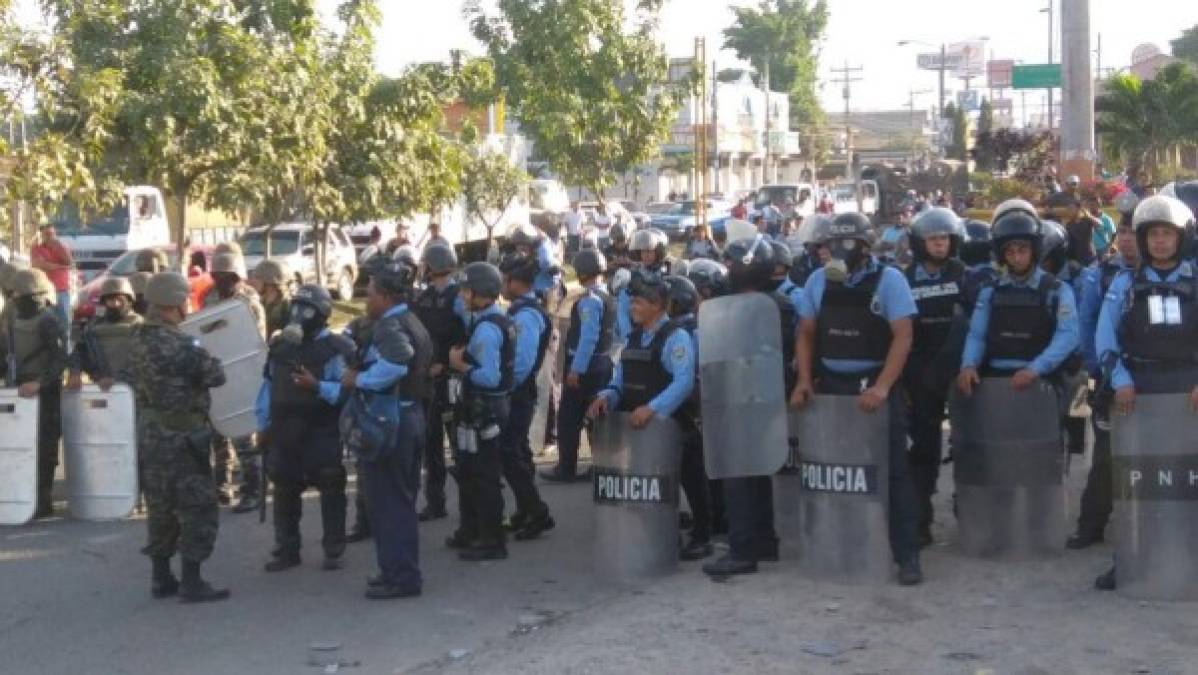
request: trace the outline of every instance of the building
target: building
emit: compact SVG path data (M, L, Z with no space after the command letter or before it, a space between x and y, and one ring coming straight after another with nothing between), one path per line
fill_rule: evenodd
M882 162L900 164L927 158L929 150L936 138L937 132L932 124L933 117L930 111L909 108L897 110L867 111L852 111L848 114L847 125L844 112L828 114L828 127L836 132L832 158L821 168L820 177L828 179L845 175L847 127L852 133L851 145L854 165L852 175L856 175L857 168L868 164Z

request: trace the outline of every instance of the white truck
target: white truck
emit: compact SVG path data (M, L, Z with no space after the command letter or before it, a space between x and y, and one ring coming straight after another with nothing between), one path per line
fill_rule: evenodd
M148 186L132 186L124 190L121 204L104 216L96 218L87 217L70 208L63 209L53 221L57 235L70 250L76 262L81 282L86 283L102 273L117 258L129 251L171 245L171 234L164 199L159 189Z

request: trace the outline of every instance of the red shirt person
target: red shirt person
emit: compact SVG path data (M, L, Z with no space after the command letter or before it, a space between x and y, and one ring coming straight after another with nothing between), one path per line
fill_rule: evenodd
M56 291L57 311L64 326L67 324L71 304L70 291L70 278L74 264L73 256L67 246L57 239L55 229L52 224L44 223L39 228L39 236L37 242L31 247L30 254L32 267L43 271L54 286Z

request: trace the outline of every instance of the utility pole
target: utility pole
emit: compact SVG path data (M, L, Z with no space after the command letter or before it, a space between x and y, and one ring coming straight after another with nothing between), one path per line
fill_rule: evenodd
M696 169L695 202L696 224L706 226L707 222L706 204L708 160L707 153L707 122L708 118L707 93L707 79L700 76L698 97L695 112L698 113L695 120L695 158L694 165ZM694 67L701 70L706 62L705 37L695 37Z
M1048 64L1052 64L1054 60L1054 9L1053 0L1048 0L1046 8L1040 11L1047 13L1048 19ZM1047 99L1047 125L1050 132L1054 125L1054 107L1053 102L1054 96L1053 89L1050 87L1046 89Z
M765 125L762 166L762 185L771 184L769 171L770 147L770 136L772 131L770 78L770 57L768 53L764 58L764 62L761 87L763 92L764 102Z
M719 147L718 92L718 74L717 63L713 59L712 64L711 89L711 98L712 102L711 109L712 139L715 171L714 182L715 192L721 192L721 163Z
M1095 83L1091 68L1090 25L1090 0L1062 0L1061 9L1062 39L1062 81L1061 170L1068 175L1077 175L1086 181L1093 177L1095 159L1094 94Z
M931 90L924 89L922 90L909 90L909 98L908 102L909 114L909 123L911 134L911 157L913 163L917 153L917 141L922 135L923 124L922 123L917 127L915 121L915 96L922 94L929 93Z
M835 68L831 69L833 73L837 73L840 77L839 82L843 88L843 95L845 102L845 111L844 118L846 137L845 164L845 177L851 180L853 176L853 152L852 131L850 121L851 86L853 82L862 82L862 77L854 77L854 75L863 72L863 67L851 67L846 59L844 68ZM942 64L941 62L943 79L943 61Z

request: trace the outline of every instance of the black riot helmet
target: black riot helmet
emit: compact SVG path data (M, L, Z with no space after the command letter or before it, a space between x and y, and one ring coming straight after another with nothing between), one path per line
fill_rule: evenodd
M720 297L728 292L728 270L724 265L709 259L702 258L692 261L687 276L701 296L705 298Z
M789 246L776 240L770 240L770 245L773 250L775 270L780 266L788 272L793 263L793 254Z
M1040 218L1023 210L1013 210L1005 213L997 218L992 225L991 230L993 245L993 257L998 263L1003 263L1003 249L1006 244L1013 241L1020 240L1029 242L1032 248L1033 258L1039 260L1043 231Z
M382 257L379 261L371 266L370 274L371 280L379 291L395 297L407 297L412 293L416 279L416 265L405 261Z
M831 281L841 281L855 270L867 257L873 242L873 229L868 219L861 213L846 213L835 216L827 227L827 245L832 258L825 268L825 273Z
M670 318L696 313L700 298L697 288L688 278L683 276L672 275L664 278L668 288L669 306L668 311Z
M960 256L962 262L969 266L985 265L991 261L992 253L991 228L989 224L983 221L970 219L965 221L964 225L965 231L965 238L961 247Z
M541 238L541 233L532 224L521 223L513 226L509 231L507 236L508 242L511 246L516 247L525 246L534 248L539 245Z
M962 243L965 238L965 229L959 217L950 208L936 207L919 214L912 225L910 235L911 248L914 260L918 262L923 262L929 260L926 244L927 239L936 236L948 236L950 240L948 258L954 258L959 255Z
M499 264L499 269L508 279L532 285L538 273L539 266L535 258L518 252L510 252L502 257Z
M312 339L326 327L333 308L332 298L327 290L320 285L308 284L297 289L291 299L289 323L299 326L305 339Z
M641 298L664 307L668 307L669 293L669 288L663 275L643 268L637 268L632 271L628 289L631 298Z
M1045 220L1041 222L1043 234L1040 247L1039 260L1041 267L1045 270L1055 275L1060 273L1067 263L1069 246L1069 236L1064 227L1055 221Z
M435 276L451 273L458 267L458 259L453 247L439 243L427 246L423 252L422 261L429 275Z
M490 263L482 262L475 262L467 265L463 270L461 287L469 290L477 296L494 299L500 297L502 286L502 275L499 269Z
M611 225L608 231L609 240L612 246L620 247L624 246L627 241L627 232L626 228L622 223L616 222Z
M729 243L723 251L723 259L728 269L730 292L737 293L751 291L769 293L773 291L777 284L773 278L774 268L774 251L768 240L760 234L752 238L739 239Z
M607 266L607 262L604 255L599 251L592 249L586 249L579 252L573 259L572 264L578 277L584 279L593 278L605 273Z

